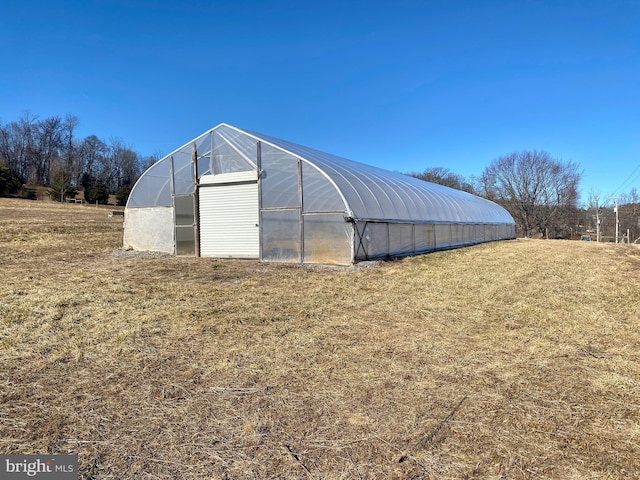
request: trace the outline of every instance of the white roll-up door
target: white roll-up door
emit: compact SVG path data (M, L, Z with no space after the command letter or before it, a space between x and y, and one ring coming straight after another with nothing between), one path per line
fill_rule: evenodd
M231 174L201 177L199 192L200 242L200 250L201 256L236 258L259 258L259 234L258 187L255 172L242 172L243 175Z

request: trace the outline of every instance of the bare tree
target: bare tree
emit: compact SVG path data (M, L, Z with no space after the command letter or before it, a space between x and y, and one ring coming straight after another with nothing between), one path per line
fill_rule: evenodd
M140 171L141 173L148 169L154 164L164 157L162 153L156 150L153 154L145 156L140 159Z
M579 181L581 177L577 164L571 162L563 163L551 157L546 151L528 151L516 152L497 158L484 171L479 179L480 194L503 205L512 215L523 236L528 237L542 233L547 239L557 235L570 223L577 207Z
M101 172L99 166L103 164L103 158L107 153L107 146L104 142L94 135L90 135L83 140L80 144L78 153L82 167L81 172L81 176L94 178L98 177Z
M71 115L67 115L63 121L61 128L61 144L60 149L61 165L59 169L63 170L67 174L70 184L74 186L79 185L80 176L82 172L82 162L80 154L80 143L75 136L75 130L79 123L78 117ZM58 174L55 171L54 175Z
M94 135L83 138L76 138L76 129L79 123L78 118L67 114L63 120L59 115L40 120L26 111L21 118L8 124L0 123L0 164L3 168L4 189L15 191L25 184L48 186L58 191L61 185L70 189L92 186L114 193L123 187L131 185L137 180L146 164L152 162L152 157L142 159L132 148L125 145L123 141L113 138L107 143Z
M628 193L622 195L620 199L619 216L619 229L623 238L624 238L627 243L635 242L635 240L640 240L640 196L636 188L632 188Z
M446 186L471 193L474 193L474 188L471 182L467 181L463 176L453 173L449 169L442 167L433 167L425 169L422 173L410 173L409 175L421 180Z
M17 130L17 126L14 122L10 124L0 125L0 163L6 167L7 171L7 175L13 175L19 178L21 183L24 181L20 170L20 166L23 162L19 159L25 155L26 148L23 144L21 136L16 135Z
M40 185L50 185L52 180L51 175L51 169L54 164L59 158L59 154L62 141L62 121L60 117L54 116L35 123L35 130L31 147L31 159L35 173L35 180L33 183Z
M0 129L0 159L7 167L10 175L16 177L21 184L27 183L32 176L32 165L31 158L33 142L33 132L35 128L35 118L30 115L27 111L19 120L3 126Z
M62 136L61 121L60 117L55 116L40 120L26 112L17 122L13 122L7 126L2 128L0 135L0 155L9 168L10 172L20 178L21 182L39 185L48 185L51 180L51 171L54 163L58 161Z
M113 138L109 142L107 159L109 176L105 180L111 192L119 190L122 186L131 184L136 181L141 172L141 164L138 154L129 147L125 146L121 140Z
M589 225L595 225L596 237L596 241L600 242L601 238L601 216L602 214L601 209L602 205L600 192L594 190L590 190L588 196L588 202L587 213ZM595 228L590 228L591 231Z
M636 188L634 186L629 192L622 195L621 196L621 204L635 204L640 203L640 195Z

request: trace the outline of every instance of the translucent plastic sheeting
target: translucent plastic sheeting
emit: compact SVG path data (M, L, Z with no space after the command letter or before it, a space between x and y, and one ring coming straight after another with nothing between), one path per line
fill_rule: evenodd
M303 262L308 263L333 264L350 264L352 260L352 252L351 241L353 234L353 225L345 222L342 214L311 214L303 215L304 235L304 255Z
M494 240L500 240L511 239L515 238L515 225L499 225L495 227L498 235Z
M207 135L211 135L212 154L211 170L214 174L249 170L257 167L257 142L260 141L266 175L283 175L280 185L291 182L283 196L289 199L285 202L269 197L268 205L292 204L294 186L298 188L291 168L278 173L269 167L270 156L299 158L311 168L303 165L303 190L305 211L320 211L324 208L314 203L329 203L328 212L337 207L345 210L356 218L386 220L396 222L407 221L416 222L499 223L513 224L513 220L506 210L494 203L467 193L419 180L415 178L349 160L269 136L244 131L223 124L195 140L196 145L200 141L202 151L206 150ZM155 172L155 165L141 177L141 184L132 191L129 207L153 206L167 203L166 187L144 177L151 176L163 177L167 169ZM193 160L191 142L174 153L174 194L190 193L189 177L194 173L186 165ZM163 187L165 191L154 205L154 192L158 194L158 189L153 187ZM276 195L275 189L262 195ZM272 178L272 185L276 185L278 181Z
M180 151L175 152L170 156L166 157L150 167L139 179L132 190L127 203L127 208L137 208L163 206L172 206L172 194L192 194L194 190L194 179L192 153L186 146ZM173 160L173 193L170 179L171 165Z
M454 248L500 239L513 238L513 227L508 225L484 224L413 224L369 222L360 222L355 231L356 235L355 256L356 261L407 256L439 250Z
M130 194L127 204L127 208L135 208L159 206L171 207L172 203L170 183L170 159L167 157L152 165L140 178L136 183Z
M192 148L184 147L182 150L175 153L170 157L173 159L174 190L173 195L184 195L193 194L195 189L193 165L193 155Z
M464 235L465 225L459 225L453 224L455 225L450 225L451 231L451 246L460 246L464 245Z
M452 224L434 224L435 237L436 249L440 249L451 248L453 244L452 237Z
M400 256L410 255L415 253L414 229L414 225L410 224L389 224L389 255Z
M175 224L178 226L193 226L195 223L194 197L189 195L187 196L177 196L174 198L175 206Z
M434 225L422 224L388 223L367 222L358 224L356 240L356 260L369 260L382 258L399 257L429 252L436 249L436 242Z
M175 247L177 255L193 255L195 252L195 234L196 236L195 222L194 195L174 196L175 232Z
M255 169L257 166L256 157L257 159L257 145L258 139L251 137L241 130L225 125L220 125L219 128L214 129L214 135L218 136L222 138L233 147L236 151L249 165L248 170ZM248 168L243 167L242 171Z
M212 172L213 174L238 172L256 169L257 165L257 140L232 128L222 125L212 131L213 139L213 149Z
M198 174L199 176L209 174L211 174L212 144L212 132L207 132L207 133L198 138L194 141L196 149Z
M298 207L300 202L299 197L299 186L298 159L290 154L284 152L268 145L263 145L261 151L261 204L262 208L277 208Z
M494 203L467 193L436 184L425 182L415 178L353 161L289 142L260 134L252 133L261 139L309 161L333 181L346 200L348 207L355 217L365 219L383 219L395 221L409 220L414 221L432 221L494 223L513 223L513 220L506 210Z
M172 207L154 207L152 208L127 208L125 211L125 220L123 240L123 247L141 251L156 251L174 254L174 212Z
M242 172L257 172L259 177L260 249L262 260L347 264L358 260L409 255L494 240L515 238L515 223L506 210L494 203L470 194L346 159L279 139L221 124L181 147L149 168L136 184L129 198L126 210L150 209L149 215L141 213L136 218L147 225L157 207L177 207L192 200L196 184L194 165L196 159L198 177L209 175L221 178ZM160 248L172 250L179 235L179 251L187 251L195 241L188 230L189 216L181 214L170 220L177 223L174 230L160 227ZM136 235L159 235L153 227L146 230L131 223L125 229L125 238L132 239ZM137 242L148 246L155 243L151 239Z
M358 254L357 258L361 260L368 260L380 258L385 258L389 256L389 232L387 223L367 223L362 225L364 229L360 232L360 236L356 240L356 246Z
M177 226L175 230L175 243L176 255L194 255L195 251L195 235L196 233L194 227L190 226Z
M434 225L428 224L414 224L414 231L415 253L424 253L433 251L435 248L435 238Z
M262 259L268 261L297 262L301 262L300 221L300 213L298 209L282 210L262 211L261 214Z
M335 185L319 170L314 166L306 162L302 162L302 180L303 212L329 212L334 211L343 212L348 209L343 200L336 190Z

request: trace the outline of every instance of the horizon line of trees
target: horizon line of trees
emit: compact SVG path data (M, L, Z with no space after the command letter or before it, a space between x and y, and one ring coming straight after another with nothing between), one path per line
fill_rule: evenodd
M77 137L78 118L72 115L47 117L43 119L26 112L16 121L4 123L0 120L0 195L17 193L26 185L47 187L53 199L73 198L81 189L88 203L107 203L109 195L115 195L118 205L124 205L133 186L144 170L159 159L159 155L141 156L120 139L112 138L106 141L94 135ZM582 233L594 233L600 219L600 232L603 238L612 237L615 231L615 213L612 207L600 206L600 195L590 192L587 208L579 207L579 183L583 175L576 163L557 160L545 151L534 150L509 153L493 160L478 177L466 178L443 167L428 168L422 172L408 173L418 179L440 184L492 200L505 208L515 220L519 237L571 238ZM629 232L629 242L640 237L640 197L634 187L629 194L618 196L619 202L618 216L620 237Z
M447 186L488 199L504 207L515 219L518 237L566 238L571 239L595 235L599 219L601 240L613 240L615 236L615 212L613 206L603 206L599 204L600 195L590 191L588 205L579 206L579 184L582 177L578 164L571 162L563 162L552 157L547 151L528 151L514 152L497 158L477 177L466 178L443 167L428 168L422 172L408 174L422 180ZM619 241L633 242L640 237L640 197L633 187L629 193L618 196Z
M121 140L113 137L105 141L94 135L79 137L76 132L79 122L77 117L69 114L64 117L54 116L41 119L27 112L14 122L4 123L0 120L0 194L18 192L26 185L48 187L51 196L58 199L73 198L80 189L84 190L85 200L91 203L107 203L110 194L116 195L118 204L124 204L133 185L145 169L157 160L157 156L142 156Z

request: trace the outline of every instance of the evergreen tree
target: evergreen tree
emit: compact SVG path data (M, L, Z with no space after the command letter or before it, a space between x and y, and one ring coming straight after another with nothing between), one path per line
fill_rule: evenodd
M49 193L52 199L62 202L69 198L74 198L77 193L77 191L71 183L70 175L64 171L59 171L54 177L52 185L49 189Z

